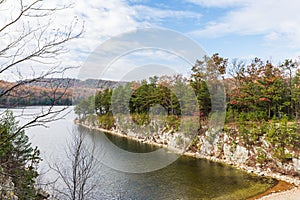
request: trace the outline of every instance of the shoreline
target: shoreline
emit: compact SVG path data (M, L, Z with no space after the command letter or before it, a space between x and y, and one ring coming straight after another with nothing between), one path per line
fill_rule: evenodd
M299 200L300 192L300 188L294 187L296 188L294 188L287 190L281 190L281 191L269 194L268 194L265 196L263 196L257 200Z
M247 200L254 200L258 199L258 200L262 199L266 197L270 197L274 195L279 194L283 192L287 192L298 188L291 184L280 180L278 180L278 183L264 192L253 197L251 197Z
M185 156L193 157L197 159L203 159L218 163L225 164L244 171L248 173L257 175L262 177L263 176L272 178L278 180L278 183L268 189L264 192L256 195L252 197L248 198L248 200L263 199L267 198L271 198L275 195L280 194L285 194L284 199L287 200L289 194L295 191L300 192L300 181L295 179L293 180L289 177L282 175L276 174L274 173L261 171L261 172L256 171L251 167L245 165L239 166L229 161L224 160L208 156L202 156L198 153L190 152L186 151L183 153L175 149L171 149L177 152L175 153L181 154ZM116 131L104 129L99 127L89 126L85 124L81 123L80 124L77 120L73 120L75 124L89 129L96 130L114 135L115 135L133 140L147 144L170 149L168 145L162 144L157 143L153 141L144 141L141 139L136 138L129 135L123 134Z

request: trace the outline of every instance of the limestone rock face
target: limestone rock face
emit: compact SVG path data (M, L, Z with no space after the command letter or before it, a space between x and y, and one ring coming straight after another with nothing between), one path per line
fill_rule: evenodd
M210 144L207 140L206 141L203 137L201 142L202 142L200 149L200 154L205 155L210 155L213 148L212 144Z
M300 159L294 158L293 157L293 162L295 171L299 171L298 172L300 171Z
M241 164L246 162L249 157L248 155L248 151L245 147L241 146L238 145L236 148L236 149L233 154L233 160L238 163Z
M233 157L232 154L231 150L231 146L225 143L223 147L224 156L225 160L227 160L231 161Z

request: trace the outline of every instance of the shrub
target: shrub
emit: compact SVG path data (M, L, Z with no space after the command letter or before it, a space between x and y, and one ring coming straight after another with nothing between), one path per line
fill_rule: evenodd
M99 123L101 128L108 129L113 129L111 128L115 127L115 121L113 115L110 113L106 113L108 114L100 115L98 117Z

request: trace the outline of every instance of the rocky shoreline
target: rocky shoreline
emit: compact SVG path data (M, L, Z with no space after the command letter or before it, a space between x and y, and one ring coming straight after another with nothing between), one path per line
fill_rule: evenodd
M245 162L248 158L245 154L250 154L252 153L247 151L241 146L236 145L236 151L229 153L225 151L223 152L222 157L215 152L220 150L218 148L216 151L215 147L218 146L216 141L212 142L216 145L211 145L206 144L205 136L198 136L199 140L202 145L194 152L190 148L183 154L197 158L206 159L211 161L233 166L236 168L243 170L249 173L255 174L259 176L264 176L273 178L282 182L287 183L285 187L280 190L281 191L288 190L292 188L298 188L300 185L300 180L299 176L293 176L272 171L270 168L265 168L258 166L260 165L250 166L246 165ZM136 135L132 134L126 134L116 129L109 130L101 128L97 125L75 120L75 124L80 125L87 128L97 130L108 133L135 140L141 142L162 147L168 147L169 149L168 143L162 140L158 137L142 138ZM296 166L298 160L290 165L284 167L297 171L300 166ZM270 189L265 195L279 191L274 190ZM226 143L225 141L222 148L226 150L230 147L226 147ZM220 137L216 137L215 140L220 140ZM213 153L215 155L209 155ZM258 199L261 196L257 196ZM255 200L256 198L250 198ZM180 153L180 151L177 152Z

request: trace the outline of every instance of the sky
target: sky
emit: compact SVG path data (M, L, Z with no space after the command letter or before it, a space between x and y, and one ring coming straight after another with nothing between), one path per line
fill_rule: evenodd
M300 1L296 0L263 0L259 1L255 0L171 0L160 1L146 0L128 0L130 1L119 0L101 1L89 0L80 12L78 16L82 15L86 23L87 35L96 34L100 42L104 39L108 38L129 30L146 27L159 27L166 28L177 31L187 36L196 41L210 54L217 52L224 57L235 58L252 58L256 56L266 59L282 60L286 58L293 58L300 55L300 17L299 13L300 5ZM99 11L89 12L95 9Z
M70 51L62 57L62 65L85 65L89 58L103 43L129 31L134 31L145 28L161 28L170 30L181 34L189 39L195 41L209 56L217 52L223 57L231 59L237 58L242 59L253 59L257 57L277 63L286 59L297 59L300 54L300 1L296 0L208 0L164 0L160 1L148 0L72 0L67 1L55 0L45 0L44 4L54 7L69 3L73 5L68 9L56 13L52 23L54 27L60 27L70 23L75 17L79 24L84 24L84 32L81 38L69 43L67 47ZM145 62L150 57L156 56L157 62L164 65L169 63L162 60L166 58L171 59L163 53L159 53L153 50L146 51L142 50L139 55L143 55L145 59L143 62L138 62L137 56L124 56L115 62L124 69L129 68L133 66L154 64L149 61ZM79 71L75 71L68 74L71 76L78 76ZM108 78L114 79L113 74L107 74ZM0 23L4 15L1 16L1 8L0 11ZM177 65L182 65L181 60ZM109 70L115 73L117 70ZM120 79L120 77L115 77L115 79Z

